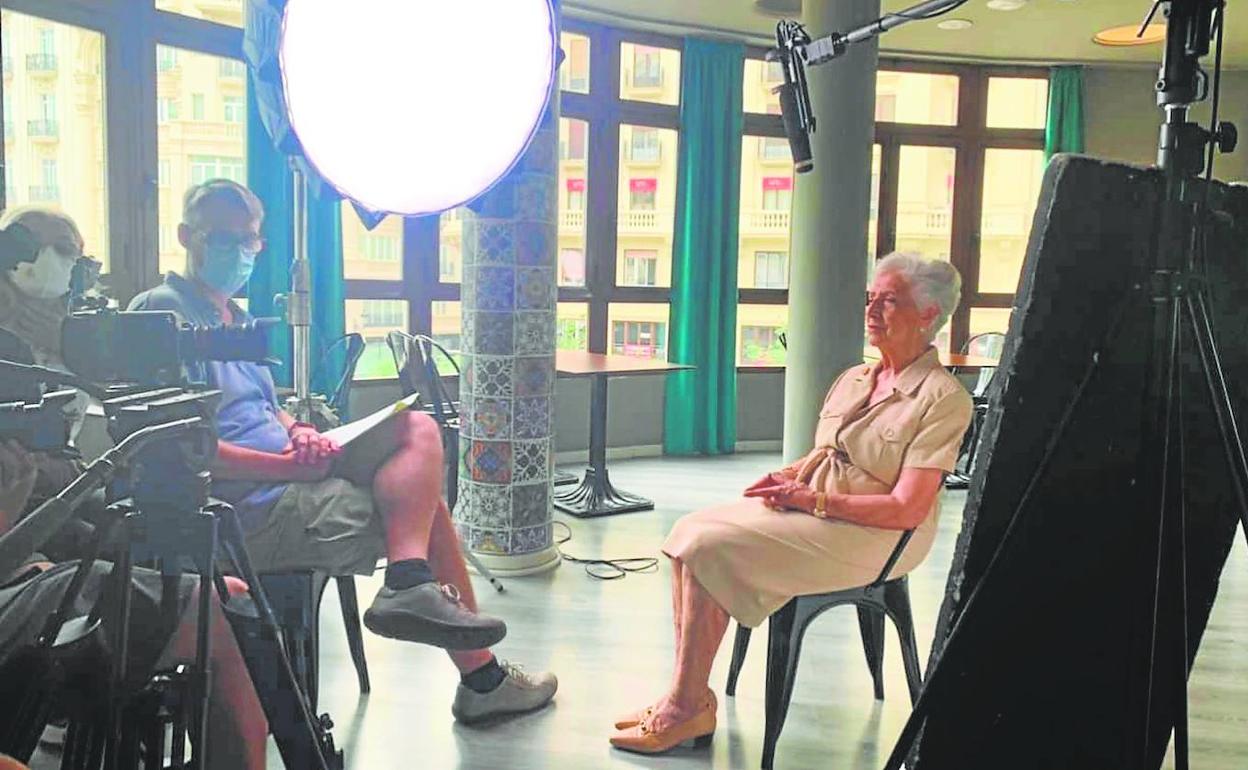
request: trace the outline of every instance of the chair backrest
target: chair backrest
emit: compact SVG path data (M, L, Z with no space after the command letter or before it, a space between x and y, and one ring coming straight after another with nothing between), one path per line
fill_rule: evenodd
M417 394L422 404L433 410L433 415L440 424L459 417L457 405L446 391L438 365L438 356L449 363L457 376L460 367L448 350L426 335L412 335L399 331L392 331L387 336L387 343L391 350L405 395Z
M872 587L878 586L888 582L888 577L904 552L907 546L915 533L914 529L904 531L896 546L886 561L884 566L879 575L870 585Z
M341 378L335 386L332 393L328 395L328 404L338 415L345 415L345 410L349 403L350 394L356 368L361 357L366 348L366 342L360 333L349 333L335 341L326 349L319 362L316 370L317 374L324 371L331 361L333 356L340 347L345 347L346 360Z
M1004 346L1006 336L998 332L986 332L971 336L963 346L962 354L999 359ZM985 397L995 376L997 369L993 367L980 369L978 378L973 389L973 395L980 397Z

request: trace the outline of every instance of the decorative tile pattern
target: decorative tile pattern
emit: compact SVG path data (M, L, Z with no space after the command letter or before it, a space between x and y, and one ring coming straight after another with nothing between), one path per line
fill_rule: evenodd
M551 268L520 268L516 270L517 285L516 289L515 306L517 310L546 310L554 305L557 294L555 270Z
M553 107L512 173L477 201L463 223L462 347L460 457L460 501L453 516L464 543L474 551L489 554L530 554L550 549L553 457L552 418L556 316L558 107Z
M475 395L487 397L511 397L513 393L512 387L514 368L514 359L509 357L475 356L470 367L466 367L460 377L471 377L471 392Z
M546 396L515 399L513 406L513 416L512 429L513 437L517 439L533 439L551 437L552 408L552 397Z
M473 441L469 460L469 474L472 481L504 485L511 483L511 443L504 441Z
M543 396L548 396L552 394L555 371L554 366L554 355L548 356L529 356L516 358L513 388L516 397Z
M542 483L517 486L513 488L511 503L512 507L511 516L511 526L516 529L541 525L547 523L549 519L549 509L551 497L551 487L549 483Z
M512 456L513 462L512 483L518 485L543 481L549 477L549 449L550 443L548 439L542 439L533 441L515 441L512 445ZM523 488L517 485L516 490Z
M481 266L475 270L475 283L473 283L472 295L475 299L474 309L484 311L509 311L515 308L516 282L517 278L514 268L503 266Z
M546 267L554 268L557 258L557 249L556 245L557 231L553 224L534 222L518 223L515 230L516 246L516 265L521 266Z
M549 547L553 541L552 525L549 524L511 531L510 554L525 554L539 552Z
M515 354L520 355L546 355L555 348L556 321L554 312L540 310L517 312L515 316Z
M496 399L474 396L470 436L475 439L483 439L497 441L511 438L511 399Z
M513 322L514 317L513 313L481 312L476 312L474 333L475 345L475 353L487 355L511 355L513 351L513 337L514 333Z

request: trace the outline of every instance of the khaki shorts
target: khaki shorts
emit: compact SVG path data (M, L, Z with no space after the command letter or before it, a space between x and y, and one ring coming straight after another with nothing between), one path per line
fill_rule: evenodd
M372 575L378 562L385 554L385 537L382 519L374 504L370 490L339 478L329 478L318 482L290 484L274 506L263 526L246 536L246 546L256 572L280 572L313 569L333 575Z

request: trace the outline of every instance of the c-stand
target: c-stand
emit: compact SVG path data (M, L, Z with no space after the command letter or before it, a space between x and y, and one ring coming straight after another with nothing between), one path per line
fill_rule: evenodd
M205 768L210 745L206 739L211 668L210 631L213 589L225 605L287 768L341 769L343 756L334 748L328 717L314 718L283 646L276 618L246 554L242 533L231 507L209 499L209 467L217 452L213 418L219 393L167 388L126 393L103 401L117 447L90 466L80 478L0 538L0 573L17 566L70 518L75 503L115 477L120 461L127 467L126 501L112 507L107 529L121 521L124 536L111 576L107 602L99 602L87 618L68 617L110 532L99 531L55 612L49 617L35 643L53 671L92 645L98 660L105 612L115 619L106 654L111 663L108 704L85 717L97 724L87 728L71 723L71 732L96 736L64 757L64 768L96 769L102 757L107 770L134 768L153 753L140 742L153 739L152 733L133 723L133 680L128 671L131 575L135 557L157 562L162 576L162 627L175 628L178 620L177 584L187 565L197 570L199 583L195 664L172 682L174 688L184 684L189 697L174 725L181 725L194 750L187 767ZM32 681L8 737L10 751L28 756L44 726L54 696L46 682ZM249 585L251 602L247 607L230 598L217 564L225 564Z

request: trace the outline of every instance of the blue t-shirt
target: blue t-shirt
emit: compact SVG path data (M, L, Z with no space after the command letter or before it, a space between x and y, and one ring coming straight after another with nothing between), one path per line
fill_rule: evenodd
M210 362L188 364L187 373L191 381L222 392L216 423L220 440L260 452L281 453L289 442L288 432L277 418L278 406L274 382L268 368L249 362ZM193 283L171 271L164 284L139 295L130 303L129 310L174 311L191 324L210 326L223 324L221 314ZM213 479L212 495L233 505L245 530L253 531L262 525L287 485L264 482ZM250 320L251 316L232 302L230 306L235 324Z

